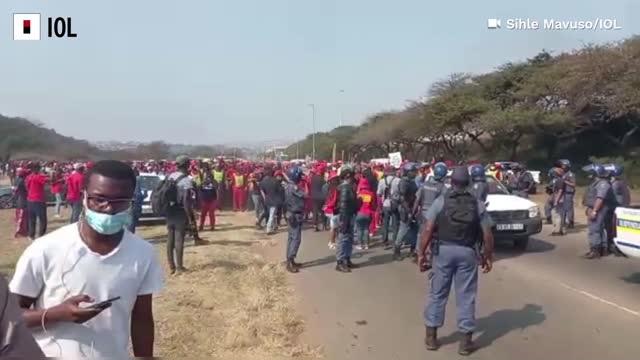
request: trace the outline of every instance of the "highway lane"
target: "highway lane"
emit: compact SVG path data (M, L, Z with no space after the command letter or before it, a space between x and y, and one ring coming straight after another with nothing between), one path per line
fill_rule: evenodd
M550 227L545 226L542 233L531 242L529 251L520 254L509 247L499 246L493 272L481 275L477 311L478 329L475 338L480 348L470 359L539 359L545 357L559 357L566 360L605 357L611 359L639 358L640 354L640 261L610 257L595 261L581 259L580 255L586 251L586 234L582 226L565 237L549 237ZM347 275L335 272L334 253L327 248L327 233L305 231L299 259L306 266L301 272L290 276L299 297L299 309L308 321L304 340L308 343L323 346L328 359L430 359L458 359L455 320L455 302L452 294L447 311L448 318L439 335L445 344L437 353L427 352L423 347L424 328L422 316L428 279L408 260L393 263L390 252L377 247L368 251L357 251L354 260L364 266ZM282 233L275 255L282 258L286 236Z

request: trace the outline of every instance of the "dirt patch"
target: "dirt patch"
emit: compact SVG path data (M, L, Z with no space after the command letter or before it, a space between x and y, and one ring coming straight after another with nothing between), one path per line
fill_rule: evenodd
M202 233L202 238L211 241L209 245L194 247L190 241L185 250L185 265L190 271L178 276L169 276L165 253L166 231L162 225L141 226L138 233L153 243L166 274L165 288L154 300L154 313L156 320L156 355L166 357L199 357L227 359L257 359L312 358L320 356L320 351L299 343L299 338L304 328L304 322L293 310L294 299L282 266L266 260L260 253L263 246L271 246L274 240L267 240L261 232L256 232L252 227L252 220L250 215L223 213L219 219L219 231ZM4 230L0 238L3 244L0 250L0 270L10 277L21 253L28 244L26 239L13 240L13 210L0 210L0 228ZM64 225L63 219L51 223L51 230ZM69 214L65 211L63 218L67 220Z

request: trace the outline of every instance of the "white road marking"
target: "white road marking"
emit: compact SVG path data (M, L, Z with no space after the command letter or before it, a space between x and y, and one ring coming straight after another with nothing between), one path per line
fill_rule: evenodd
M583 290L578 289L564 283L560 282L563 287L569 290L583 295L592 299L608 305L638 317L640 317L640 312L636 311L602 298L592 294Z

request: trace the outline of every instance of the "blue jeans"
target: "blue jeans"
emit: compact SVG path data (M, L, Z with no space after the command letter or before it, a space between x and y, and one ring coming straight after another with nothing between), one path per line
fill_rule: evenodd
M411 252L415 251L417 244L418 229L419 227L417 221L406 222L402 221L400 223L399 230L397 236L395 240L395 248L401 248L403 244L409 244Z
M275 227L276 217L277 207L275 206L269 206L268 209L269 215L266 228L267 233L269 233L275 231Z
M440 245L438 254L434 256L430 291L428 296L429 301L424 310L425 326L438 328L443 326L446 306L452 284L455 283L457 323L459 331L463 333L473 332L475 328L475 303L478 285L478 266L475 248L452 245Z
M287 241L286 260L292 260L296 258L299 248L301 244L302 236L301 238L304 216L301 214L291 214L288 219L288 236Z
M72 211L70 221L70 223L74 223L78 221L82 208L82 202L78 200L70 203Z
M353 248L354 233L353 229L354 217L349 217L344 220L348 223L344 224L340 221L338 221L338 239L336 251L336 258L338 262L345 262L351 259Z
M259 221L261 220L263 211L264 211L264 205L262 197L260 194L251 194L252 203L254 204L256 220Z
M369 227L371 220L371 216L361 214L357 214L355 221L356 225L356 240L363 246L369 246Z
M28 227L28 236L32 239L43 236L46 232L47 226L47 207L45 202L37 202L27 201ZM36 235L36 225L38 226Z

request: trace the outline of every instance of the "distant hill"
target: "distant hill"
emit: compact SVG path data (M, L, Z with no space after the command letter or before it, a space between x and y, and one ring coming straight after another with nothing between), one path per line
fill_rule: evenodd
M124 160L161 159L170 159L179 154L184 154L195 157L211 157L221 155L244 157L250 153L250 149L218 145L204 145L170 144L160 141L155 141L150 143L132 142L119 142L111 141L92 144L87 141L59 134L54 129L50 129L41 124L19 117L8 117L0 115L0 161L27 159L54 160L81 160L116 159Z
M0 160L27 158L38 158L44 160L50 160L57 159L61 160L84 159L94 159L108 157L113 154L99 149L92 145L87 141L77 139L59 134L54 130L20 117L7 117L0 114Z

